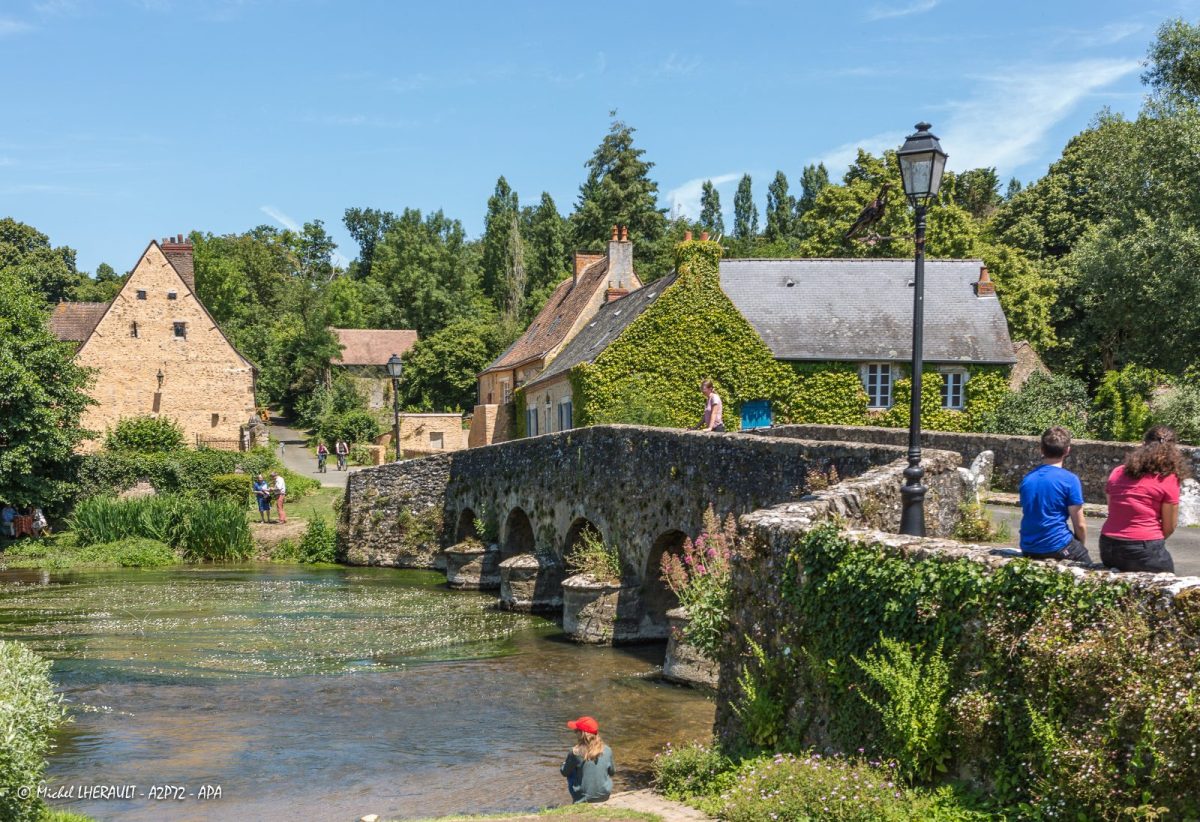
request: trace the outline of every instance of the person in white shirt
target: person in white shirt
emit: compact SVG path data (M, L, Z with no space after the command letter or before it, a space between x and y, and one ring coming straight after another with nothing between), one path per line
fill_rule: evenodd
M284 507L286 495L286 484L284 479L278 472L272 472L273 484L273 488L275 493L278 517L279 523L286 523L286 516Z
M701 389L706 398L702 429L711 432L726 432L723 422L723 404L721 398L715 391L711 380L707 379L701 383Z

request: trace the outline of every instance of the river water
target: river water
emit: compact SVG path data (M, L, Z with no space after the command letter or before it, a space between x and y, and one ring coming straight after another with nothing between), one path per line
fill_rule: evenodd
M654 754L666 744L708 737L713 717L713 703L696 692L657 681L663 646L612 649L575 646L549 620L493 610L493 595L449 591L441 574L387 569L312 569L291 566L257 565L58 574L35 571L0 572L0 638L21 640L54 661L53 675L73 713L49 761L47 787L78 793L86 786L135 785L132 798L51 803L104 820L351 820L370 812L398 818L466 812L518 811L566 802L565 785L557 769L573 739L563 722L580 714L595 715L616 756L619 787L643 782Z

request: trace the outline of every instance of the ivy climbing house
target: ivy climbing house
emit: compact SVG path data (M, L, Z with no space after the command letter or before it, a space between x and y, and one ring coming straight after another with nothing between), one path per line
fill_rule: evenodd
M606 253L575 252L572 276L559 283L544 307L522 335L479 375L478 403L474 412L469 444L473 447L508 440L523 420L513 420L515 392L532 378L546 370L575 336L593 319L601 307L642 286L633 268L633 246L628 237L628 228L614 226Z
M721 246L704 235L698 241L689 238L677 247L674 273L601 306L545 369L526 382L516 395L516 419L519 435L533 435L600 423L631 423L687 427L699 425L705 401L698 384L710 378L724 401L725 425L735 431L742 405L750 401L764 402L789 415L796 382L792 367L777 360L768 346L721 287Z
M796 377L794 401L783 413L792 422L897 427L908 426L912 332L912 261L908 259L730 259L720 264L720 286L780 362L788 365ZM977 430L984 416L1009 389L1010 373L1018 360L1005 317L986 268L980 260L930 260L926 262L924 353L926 367L922 384L923 428L953 431ZM1030 363L1023 373L1042 366Z

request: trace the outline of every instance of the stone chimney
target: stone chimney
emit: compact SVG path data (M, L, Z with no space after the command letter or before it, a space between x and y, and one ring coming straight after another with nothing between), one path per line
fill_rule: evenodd
M978 280L975 284L975 291L978 297L991 296L995 296L996 292L994 283L992 282L987 268L984 265L980 270L980 275Z
M177 237L165 237L160 244L160 248L168 260L175 268L191 293L195 293L194 274L193 247L190 241L185 241L184 235L178 233Z
M606 292L605 302L610 303L620 299L628 294L629 290L625 285L624 280L617 280L614 288L614 281L610 280Z
M632 281L634 272L633 265L633 245L628 238L628 226L613 226L612 237L608 245L608 266L607 273L610 278L620 283Z

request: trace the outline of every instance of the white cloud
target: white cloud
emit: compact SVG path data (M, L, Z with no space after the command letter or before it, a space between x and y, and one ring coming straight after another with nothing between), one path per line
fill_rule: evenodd
M0 37L22 33L33 28L28 24L18 20L10 18L0 18Z
M301 232L302 228L299 223L286 214L272 206L264 205L259 208L265 214L285 228L294 232Z
M876 5L867 11L865 19L869 22L895 18L928 12L937 6L941 0L915 0L909 4L900 6L888 6Z
M1145 29L1145 25L1131 21L1110 23L1098 29L1090 30L1071 30L1062 38L1078 46L1089 47L1112 45L1140 32Z
M716 188L741 178L742 172L697 178L690 180L667 192L666 197L669 204L670 214L684 216L690 219L698 219L700 212L700 201L703 183L710 180Z
M978 78L979 90L972 98L948 104L944 127L935 129L950 155L949 167L960 170L982 166L1012 169L1032 160L1038 153L1049 131L1072 112L1083 99L1139 69L1139 61L1131 59L1090 59L1064 64L1012 67L999 74Z
M701 64L700 58L696 57L681 57L673 52L659 65L657 73L661 75L667 75L684 76L689 75L695 71Z
M860 148L879 156L887 149L899 148L908 133L900 131L888 131L839 145L829 150L814 161L825 165L832 179L838 179L857 157L857 153Z

